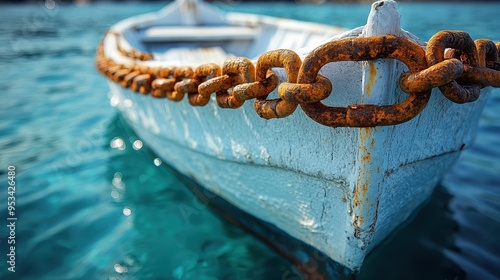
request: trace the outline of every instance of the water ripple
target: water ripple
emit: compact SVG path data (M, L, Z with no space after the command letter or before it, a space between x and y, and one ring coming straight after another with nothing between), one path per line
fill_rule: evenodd
M46 6L42 5L0 5L0 86L3 92L0 107L0 181L6 182L5 166L16 165L19 225L17 230L19 279L244 279L281 279L286 275L296 278L296 271L282 258L251 236L220 219L196 200L179 174L158 161L146 145L134 145L138 139L115 115L106 98L106 82L94 70L94 55L96 46L106 29L115 22L133 15L158 10L163 4L150 3L102 4L84 6L62 5ZM425 206L403 227L369 256L361 272L359 279L498 279L500 274L500 174L500 95L497 91L492 97L483 113L476 143L464 153ZM403 27L425 39L443 27L470 30L474 38L486 37L499 41L498 4L425 4L405 3L401 5ZM364 25L369 4L349 5L303 5L298 10L286 3L251 4L220 4L223 9L271 14L350 27ZM116 138L122 139L124 149L113 149L109 143ZM0 263L0 279L8 279L6 261ZM4 225L0 230L2 240L8 236ZM0 217L7 216L6 207L0 207ZM0 188L0 197L6 197L7 188ZM432 5L433 13L427 12Z

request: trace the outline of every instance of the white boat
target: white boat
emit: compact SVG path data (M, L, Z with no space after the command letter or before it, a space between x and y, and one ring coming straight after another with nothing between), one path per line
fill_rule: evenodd
M264 16L221 12L207 4L193 0L175 1L160 12L133 17L116 24L105 35L97 55L97 68L109 78L111 104L116 107L143 141L163 160L205 188L200 194L206 197L214 194L228 204L255 219L249 228L266 240L266 233L256 229L258 223L275 229L290 239L274 238L268 242L290 258L305 275L308 266L319 263L319 257L299 255L302 249L291 252L287 246L290 240L299 240L306 247L333 260L336 273L349 274L359 270L366 255L407 219L430 195L442 176L451 166L463 148L471 145L482 109L489 94L489 88L471 84L500 86L499 73L485 66L498 67L495 44L479 45L479 67L471 60L478 55L475 46L455 44L449 32L440 33L427 44L400 28L396 2L382 1L374 3L365 26L350 30L329 26ZM442 63L446 46L472 52L466 61L448 58ZM448 93L447 87L462 87L455 80L470 85L461 90L467 94L445 97L437 87ZM259 85L272 87L269 97L262 89L250 89ZM442 48L433 58L429 50ZM459 33L459 37L470 41L467 34ZM265 102L278 96L280 101ZM438 77L425 76L432 72Z

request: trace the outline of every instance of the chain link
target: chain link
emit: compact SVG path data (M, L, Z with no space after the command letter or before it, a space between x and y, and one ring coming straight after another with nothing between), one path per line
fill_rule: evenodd
M311 52L305 59L299 73L299 83L312 84L317 80L317 74L322 67L328 63L342 61L366 61L381 58L393 58L403 61L408 67L412 73L425 69L425 60L423 56L423 49L409 40L394 36L376 36L368 38L348 38L329 42ZM310 103L301 103L301 107L308 116L317 122L332 127L344 126L367 127L382 125L398 124L414 117L425 107L430 97L430 90L414 93L409 93L409 97L401 103L393 105L386 105L382 106L359 104L342 107L332 107L324 105L321 101Z
M189 103L194 106L205 106L215 92L217 104L223 108L237 108L242 106L246 100L255 99L254 108L259 116L266 119L281 118L291 115L299 105L308 116L318 123L332 127L368 127L399 124L408 121L420 113L429 101L432 89L438 87L444 96L455 103L473 102L479 98L481 88L491 86L500 88L500 44L484 39L473 41L467 33L460 31L440 31L429 40L426 49L405 38L389 35L364 38L345 38L326 43L313 50L302 62L299 56L291 50L281 49L267 52L260 56L255 65L247 58L242 57L229 59L221 66L212 63L195 67L150 68L139 62L153 59L153 55L135 50L124 50L120 45L119 34L108 32L107 36L116 36L118 52L136 62L131 65L119 64L105 56L102 42L97 49L96 66L101 73L122 86L143 94L149 94L157 98L167 98L173 101L181 101L187 93ZM399 80L399 85L404 92L409 93L407 99L397 104L389 105L355 104L345 107L326 106L322 102L330 95L333 86L330 80L318 73L326 64L342 61L371 61L384 58L389 58L401 61L408 67L409 71L402 74ZM286 71L287 81L281 83L272 68L282 68ZM278 98L269 100L268 95L277 89Z
M277 78L274 73L270 72L271 68L276 67L280 67L285 69L287 74L287 81L294 83L297 81L298 71L302 63L300 57L293 51L284 49L280 49L265 53L258 59L257 66L257 75L260 80L266 79L268 72L272 76ZM280 98L269 100L267 98L270 92L276 88L276 85L274 85L273 89L269 88L257 96L254 104L254 108L257 114L263 118L267 119L276 118L282 118L288 116L294 112L298 105L298 101L283 99L280 95Z

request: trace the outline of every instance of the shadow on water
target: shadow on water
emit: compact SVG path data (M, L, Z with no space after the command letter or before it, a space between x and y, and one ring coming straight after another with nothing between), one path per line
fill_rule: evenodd
M459 250L454 246L453 233L458 230L458 225L453 219L448 204L453 198L442 185L438 185L429 201L419 209L409 221L401 226L371 253L367 257L359 275L359 279L374 279L374 277L382 277L388 279L465 279L466 275L454 262L447 258L444 250L453 251Z

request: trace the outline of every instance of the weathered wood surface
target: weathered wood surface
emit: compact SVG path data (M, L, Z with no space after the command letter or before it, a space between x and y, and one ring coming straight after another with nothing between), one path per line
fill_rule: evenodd
M339 263L355 270L360 267L366 254L384 239L416 209L432 192L435 185L457 157L461 149L471 144L480 112L487 97L486 91L477 102L460 105L450 102L435 89L427 107L414 119L401 125L371 128L328 128L313 122L300 109L285 119L263 120L255 114L252 100L235 110L218 108L214 99L206 107L193 107L185 100L178 103L133 93L111 83L110 97L138 134L162 159L236 206L260 219L271 223L292 236L320 250ZM391 104L407 97L399 88L397 79L406 68L401 62L385 59L372 62L344 62L328 64L320 71L333 83L333 91L325 103L338 106L363 103ZM394 1L374 2L366 26L338 35L329 40L350 36L365 36L391 34L415 38L399 29L399 16ZM308 36L296 30L271 29L259 44L247 48L250 57L274 48L289 48L291 40L296 48L307 47L297 52L304 56L323 40L317 36ZM110 57L114 55L110 47L105 50ZM266 18L267 25L272 26L272 19ZM180 56L178 63L184 63Z

